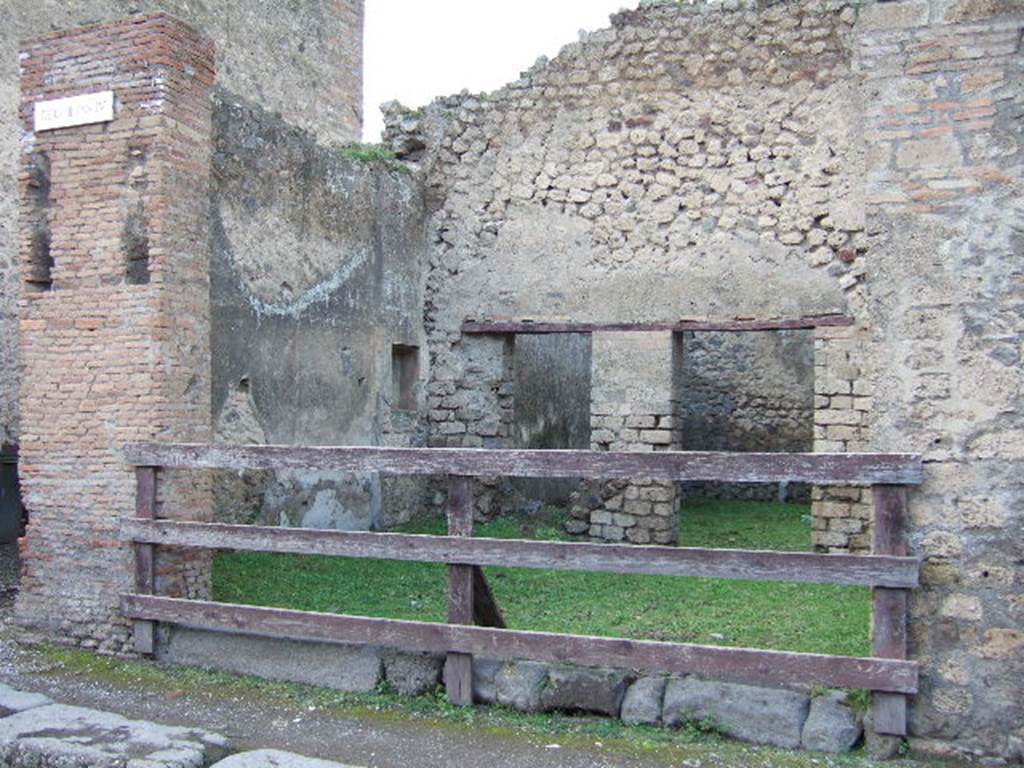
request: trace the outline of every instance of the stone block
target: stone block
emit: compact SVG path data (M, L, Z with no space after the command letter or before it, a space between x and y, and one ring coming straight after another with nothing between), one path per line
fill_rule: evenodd
M626 417L625 424L628 427L638 429L653 429L657 424L657 418L652 415L633 415Z
M652 513L656 516L667 518L672 516L675 511L675 504L668 502L660 502L652 504Z
M625 535L625 530L621 527L617 525L608 525L604 527L603 534L604 539L615 542L624 540Z
M628 500L624 503L623 510L627 514L638 516L646 516L651 514L652 506L651 502L636 500Z
M640 431L640 439L648 444L657 445L670 445L672 442L672 432L668 430L649 429Z
M862 31L883 30L927 26L929 22L930 7L927 0L903 0L899 2L882 2L872 3L861 8L858 26Z
M621 719L628 724L643 724L656 725L661 722L661 712L666 682L666 678L649 676L636 680L627 690L621 706Z
M663 723L676 727L688 721L708 721L728 735L750 742L794 749L800 746L803 727L808 716L810 704L809 695L788 690L708 681L691 677L680 679L671 679L666 688L662 714Z
M440 684L444 660L444 655L387 651L383 655L384 679L401 694L409 696L416 696L432 691Z
M372 692L381 680L382 664L379 650L371 646L283 640L258 636L176 627L170 633L168 642L157 646L162 659L177 664L183 664L277 680L310 684L348 692Z
M505 663L498 660L474 657L472 665L472 682L474 703L492 704L497 702L497 695L496 680Z
M536 712L542 709L542 694L547 682L549 670L548 665L539 662L516 661L504 663L496 673L494 680L496 703L526 712Z
M807 750L834 753L844 753L850 751L860 739L863 729L860 717L846 704L846 694L834 691L825 695L815 697L811 702L809 714L802 733L802 747Z
M550 670L541 694L541 706L543 710L581 711L598 713L614 717L619 717L621 704L630 680L622 670L599 669L570 667L555 667Z
M961 148L957 139L951 134L941 135L905 141L896 149L896 162L898 167L902 169L909 169L943 167L955 167L961 165L962 161L960 156Z
M633 527L626 530L626 537L629 542L636 544L649 544L651 540L650 532L645 528Z
M139 720L131 720L116 714L63 705L50 705L24 711L0 720L0 764L12 768L38 768L42 766L74 766L78 768L106 768L110 766L136 765L157 768L193 768L215 762L227 754L228 744L224 736L200 729L165 726Z
M587 532L590 526L586 520L576 519L569 519L564 525L565 531L571 535L581 535Z

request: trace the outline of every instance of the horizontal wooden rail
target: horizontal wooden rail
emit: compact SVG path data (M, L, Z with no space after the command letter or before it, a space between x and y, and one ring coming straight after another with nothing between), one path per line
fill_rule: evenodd
M778 318L774 319L690 320L620 323L513 320L465 320L462 325L462 332L468 334L554 334L608 332L640 332L669 331L673 332L724 331L732 332L788 330L808 330L820 327L845 327L854 325L853 318L841 315L822 315L786 319Z
M819 583L913 589L919 585L919 559L911 557L873 556L579 543L303 529L203 523L127 519L122 522L122 538L138 544L144 544L424 562L560 570Z
M125 461L136 466L245 470L310 469L322 471L375 472L398 475L438 475L536 477L578 477L602 479L642 479L749 483L798 482L827 485L921 484L922 464L920 456L910 454L824 453L619 452L601 452L581 450L505 450L442 448L344 447L312 447L142 443L125 446Z
M917 663L909 661L824 655L559 634L339 615L137 595L121 595L122 614L137 620L170 622L204 629L245 632L284 638L370 644L436 653L454 652L493 658L521 658L594 666L606 666L675 674L698 674L756 684L805 684L810 681L833 687L866 688L877 691L913 694L919 685Z

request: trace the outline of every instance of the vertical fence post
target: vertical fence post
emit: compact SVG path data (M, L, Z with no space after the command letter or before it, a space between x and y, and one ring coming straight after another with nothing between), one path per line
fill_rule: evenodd
M156 514L157 480L156 467L136 467L136 519L154 520ZM135 593L153 595L155 586L155 545L135 543L134 548L135 570ZM153 654L155 649L155 622L136 620L133 629L135 651L142 654Z
M874 657L904 660L907 656L908 589L873 588L873 601L872 645ZM874 519L873 554L907 556L906 532L906 490L903 486L879 485L873 487ZM907 698L903 695L875 691L873 695L873 728L877 734L905 736L907 729Z
M471 477L454 475L448 477L448 531L450 536L471 536L473 531L473 482ZM449 591L448 622L452 624L473 624L473 566L462 564L449 564ZM460 707L473 704L472 687L472 655L460 653L448 653L445 674L447 692L450 703Z

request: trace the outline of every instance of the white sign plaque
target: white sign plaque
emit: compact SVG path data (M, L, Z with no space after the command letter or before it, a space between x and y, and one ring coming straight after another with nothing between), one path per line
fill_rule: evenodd
M109 121L114 119L114 97L113 90L39 102L34 104L34 128L36 132Z

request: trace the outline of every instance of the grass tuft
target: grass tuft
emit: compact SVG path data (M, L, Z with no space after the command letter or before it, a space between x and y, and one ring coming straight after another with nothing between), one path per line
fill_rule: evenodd
M341 157L357 162L371 164L379 164L393 170L409 172L409 168L403 163L398 160L391 148L384 144L352 144L340 148Z

